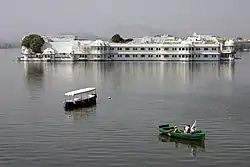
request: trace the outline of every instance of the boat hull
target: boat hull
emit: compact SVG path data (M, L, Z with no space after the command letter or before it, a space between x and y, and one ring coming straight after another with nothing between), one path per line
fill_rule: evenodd
M96 100L97 96L94 96L94 97L82 100L80 100L73 102L65 102L64 107L65 110L72 110L77 108L88 107L96 105Z
M184 139L173 137L167 136L169 135L160 134L159 136L159 140L163 142L168 142L179 143L183 145L187 145L195 148L198 147L204 149L205 149L205 140L190 140Z
M159 126L159 131L160 133L168 135L168 136L182 139L193 140L205 140L205 133L201 132L202 131L197 131L190 133L183 133L183 132L179 130L176 132L172 131L174 130L174 126L166 125L163 125Z

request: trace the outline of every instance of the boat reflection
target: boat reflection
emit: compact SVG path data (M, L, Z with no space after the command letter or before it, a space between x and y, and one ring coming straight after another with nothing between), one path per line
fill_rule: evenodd
M190 151L192 157L196 157L197 149L199 149L199 151L204 152L205 152L205 142L204 140L200 141L194 141L183 139L176 138L174 137L170 137L166 135L160 134L159 136L159 140L163 142L168 142L175 143L175 148L179 148L180 144L181 145L189 146L187 147L191 150Z
M96 111L96 107L98 106L93 106L85 108L80 108L72 110L69 111L65 110L65 114L68 118L70 120L86 120L89 116L94 115L95 115Z

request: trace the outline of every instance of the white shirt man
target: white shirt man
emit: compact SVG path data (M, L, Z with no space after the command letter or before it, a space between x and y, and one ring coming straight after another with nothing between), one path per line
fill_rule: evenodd
M191 127L191 132L194 132L196 129L196 119L195 121Z
M184 133L190 133L190 125L186 125L188 126L185 126Z

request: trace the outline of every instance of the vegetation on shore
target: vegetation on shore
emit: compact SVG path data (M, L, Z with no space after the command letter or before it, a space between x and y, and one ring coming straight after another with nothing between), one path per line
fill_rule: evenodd
M112 36L111 41L115 43L127 43L132 41L134 40L130 38L126 39L124 39L118 34L116 34Z
M33 34L26 36L22 41L21 46L25 46L26 48L30 49L35 53L42 53L41 49L45 42L43 38L39 35L35 34Z

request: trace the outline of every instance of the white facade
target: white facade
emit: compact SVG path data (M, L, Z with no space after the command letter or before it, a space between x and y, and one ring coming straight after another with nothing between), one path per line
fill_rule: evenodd
M125 44L121 43L115 43L99 40L94 41L84 40L76 40L73 36L59 37L53 37L43 36L45 43L42 49L43 53L41 54L32 54L31 50L24 47L21 50L21 56L17 59L24 61L76 61L99 60L125 60L129 61L138 60L144 60L151 61L155 60L164 61L212 61L227 60L231 61L234 60L236 55L234 42L230 40L220 43L217 38L209 35L197 35L195 32L193 35L184 39L174 37L162 36L154 37L134 38L133 41Z

